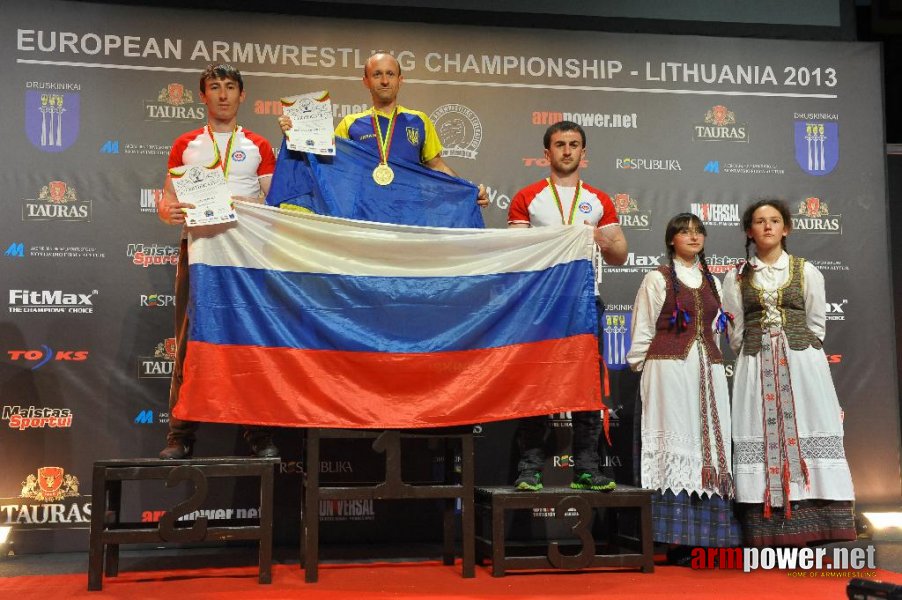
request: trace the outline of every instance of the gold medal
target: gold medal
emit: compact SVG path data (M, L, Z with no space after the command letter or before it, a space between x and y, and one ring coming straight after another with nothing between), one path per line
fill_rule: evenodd
M387 164L381 163L373 170L372 175L374 181L381 186L389 185L394 180L394 172Z

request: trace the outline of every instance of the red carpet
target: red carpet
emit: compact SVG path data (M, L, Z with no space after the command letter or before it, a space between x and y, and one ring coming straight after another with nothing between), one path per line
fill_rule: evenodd
M641 598L745 599L782 598L822 600L847 598L845 591L849 576L834 578L823 577L821 572L804 573L781 571L744 573L740 571L695 571L683 567L658 566L652 575L629 571L597 571L579 573L539 572L515 572L502 578L492 578L487 567L477 567L476 579L461 579L459 564L452 568L436 562L342 565L320 565L320 582L313 584L304 583L302 570L296 565L274 565L272 585L257 585L255 567L166 571L122 572L118 578L105 578L103 592L87 592L87 574L11 577L0 581L0 598L111 598L176 600L202 598L302 598L309 600L354 598L364 600L388 598L473 599L499 598L546 599L552 596L571 599L632 599ZM860 572L864 577L902 585L902 574L877 570Z

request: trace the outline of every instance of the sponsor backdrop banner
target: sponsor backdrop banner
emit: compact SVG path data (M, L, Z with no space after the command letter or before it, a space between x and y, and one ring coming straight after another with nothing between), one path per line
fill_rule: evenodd
M238 121L279 147L279 97L329 89L335 119L369 107L369 95L360 82L363 61L375 49L391 50L403 66L402 104L431 114L445 147L445 159L463 176L486 185L492 202L483 214L489 227L505 227L509 202L519 188L548 175L541 142L546 125L565 117L585 126L589 147L583 178L612 195L631 248L626 266L603 268L605 357L612 372L613 443L605 460L621 482L632 482L636 377L625 368L633 299L643 275L663 261L663 229L671 214L689 210L701 216L709 230L707 253L718 275L745 254L739 220L743 206L764 195L785 198L794 212L790 250L816 263L826 276L829 324L825 346L845 413L846 449L860 502L884 502L899 499L899 433L890 302L879 46L870 44L708 38L444 26L116 6L48 1L8 6L0 30L0 52L5 82L0 94L0 122L7 136L0 168L0 437L4 466L0 473L0 522L20 529L81 528L64 534L15 533L20 548L41 538L49 549L82 544L90 510L90 467L97 458L155 456L164 443L173 340L173 282L180 233L154 216L170 144L180 134L205 123L205 108L198 98L198 74L209 61L231 62L244 72L247 96ZM324 504L325 539L438 534L438 512L377 503ZM516 457L511 423L477 425L480 484L512 482ZM278 479L280 529L289 543L296 539L301 440L296 431L277 432L284 459ZM345 445L323 456L324 476L371 480L379 462L360 447ZM155 521L177 491L147 484L126 501L127 518ZM238 427L211 424L200 430L199 455L246 453ZM569 478L568 415L554 415L547 476L560 483ZM212 495L205 510L246 514L258 508L244 491L227 489ZM418 476L433 477L439 461L426 446L413 448ZM548 511L537 511L533 527L553 522ZM436 527L410 527L412 518Z

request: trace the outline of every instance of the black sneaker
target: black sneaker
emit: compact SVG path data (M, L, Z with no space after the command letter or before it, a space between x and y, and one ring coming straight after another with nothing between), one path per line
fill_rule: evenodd
M615 481L597 473L584 472L575 475L573 481L570 485L571 489L577 489L599 491L611 491L617 488Z
M185 443L180 440L174 439L170 439L164 449L160 451L159 456L160 459L169 460L178 460L191 458L193 454L193 442L189 443Z
M541 472L532 470L528 470L520 472L518 478L515 480L514 485L515 489L523 491L537 491L543 489L542 478Z
M252 455L257 458L273 458L281 456L279 450L273 442L271 434L267 433L257 433L248 439Z

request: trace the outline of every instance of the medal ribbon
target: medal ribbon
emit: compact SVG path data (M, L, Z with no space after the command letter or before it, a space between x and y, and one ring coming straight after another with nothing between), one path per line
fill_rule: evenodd
M397 106L395 106L391 115L387 129L386 136L383 138L375 107L372 108L371 118L374 131L377 137L381 164L387 164L387 160L389 155L392 138L397 112Z
M577 181L576 189L570 209L569 221L565 220L563 207L556 187L550 177L547 180L551 188L553 196L562 219L562 225L572 225L578 200L581 190L581 180Z
M227 144L225 153L226 157L224 163L221 157L218 144L210 127L208 125L207 130L213 143L215 155L214 156L214 164L220 166L223 171L225 180L228 181L231 154L231 150L237 130L237 125L232 131L229 140Z

